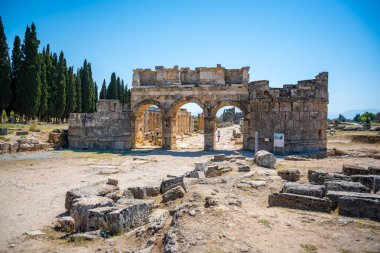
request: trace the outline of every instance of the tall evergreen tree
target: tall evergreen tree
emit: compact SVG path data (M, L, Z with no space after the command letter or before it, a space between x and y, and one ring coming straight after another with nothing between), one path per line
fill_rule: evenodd
M20 76L22 61L21 42L19 36L15 36L12 52L12 58L11 79L12 77L11 83L12 97L10 106L10 110L12 110L18 113L19 113L20 107L16 102L17 101L18 101L17 97L17 93L20 88Z
M121 81L120 77L117 77L117 97L121 103L122 100L122 92Z
M42 120L42 116L47 112L48 108L48 86L46 74L46 66L45 61L46 53L44 48L42 54L40 54L40 69L41 89L41 95L39 109L38 113L40 122Z
M4 32L4 28L2 23L1 16L0 17L0 110L1 113L9 104L11 100L11 76L10 61L9 57L8 50L9 49L6 41L6 37Z
M115 72L113 72L111 76L111 80L109 86L108 85L107 95L107 99L118 99L117 82L117 80Z
M120 101L124 107L125 101L125 95L124 97L125 92L125 88L123 79L122 78L121 85L121 101Z
M58 58L56 53L52 54L50 53L49 56L49 61L50 62L46 63L47 69L47 80L49 88L49 103L48 101L49 107L48 114L49 118L52 117L57 117L56 108L56 99L58 91L57 90L57 76L58 62ZM49 47L47 47L47 52L45 53L51 52L49 51Z
M76 100L76 79L74 73L73 67L70 67L68 70L66 83L67 83L66 102L66 117L68 117L70 113L75 112L76 110L77 103Z
M88 91L90 98L89 96L90 106L90 111L88 112L94 112L96 108L95 95L95 84L92 77L92 70L91 65L92 64L88 63L89 81L89 89L90 87L89 93Z
M38 111L40 102L41 88L38 47L40 42L37 38L36 28L33 22L31 27L27 26L25 34L25 38L22 47L22 69L20 79L20 87L21 85L20 94L20 102L21 108L20 112L24 114L27 118L32 117L36 115Z
M91 112L93 104L92 87L92 85L90 77L90 71L89 66L87 62L87 60L85 60L82 68L80 72L81 72L80 76L82 89L81 88L82 94L82 112L85 113Z
M128 84L126 84L124 90L124 100L125 102L124 103L126 104L130 104L130 100L131 94L130 89L128 89Z
M104 78L103 82L102 87L101 89L99 98L102 99L106 99L107 91L106 82Z
M76 90L76 108L75 112L79 112L78 113L82 112L82 89L81 80L80 69L77 70L76 79L76 84L75 82Z
M58 62L57 76L57 80L56 82L57 86L56 103L55 113L57 118L62 118L63 114L64 115L66 103L66 60L65 60L63 52L61 50Z

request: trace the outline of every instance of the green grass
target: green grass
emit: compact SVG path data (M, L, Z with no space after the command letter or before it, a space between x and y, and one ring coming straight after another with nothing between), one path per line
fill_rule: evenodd
M375 231L380 232L380 226L367 223L359 222L361 221L356 221L355 223L356 227L363 229L370 229Z
M6 142L7 142L11 139L3 136L0 136L0 140Z
M269 220L265 219L261 219L257 221L259 222L258 223L265 226L266 227L272 229L272 224Z
M69 125L65 124L45 124L41 125L37 124L22 124L4 123L0 123L0 128L12 128L19 129L28 130L34 125L40 129L44 132L48 132L53 130L56 129L67 129ZM34 130L29 130L31 131L33 131ZM9 129L8 132L10 131Z
M317 247L315 245L309 244L300 244L301 248L303 248L304 252L307 253L317 253Z
M34 124L33 124L29 126L29 131L35 131L37 128L38 127Z
M342 253L352 253L352 251L348 249L339 249L339 252Z

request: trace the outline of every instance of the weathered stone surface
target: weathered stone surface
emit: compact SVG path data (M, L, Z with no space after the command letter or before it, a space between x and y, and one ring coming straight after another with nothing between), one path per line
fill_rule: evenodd
M341 180L334 180L332 181L326 181L324 185L325 185L325 190L326 192L333 191L340 191L353 192L357 192L368 193L372 191L359 182L353 182Z
M241 172L249 172L251 170L250 166L246 165L242 165L238 167L238 171Z
M283 179L288 181L295 182L299 180L300 178L300 174L299 170L295 169L287 169L283 170L277 171L277 175L281 177Z
M146 192L144 187L129 187L128 189L132 194L135 199L144 199L146 196Z
M219 199L216 198L212 196L207 196L205 199L205 207L208 208L214 206L218 206L219 204Z
M296 183L285 183L285 184L282 191L284 193L288 193L300 195L310 196L314 197L323 198L325 195L325 186L323 185L303 185Z
M8 143L0 143L0 151L4 153L8 152L10 148L10 144Z
M352 175L351 177L354 182L359 182L368 188L374 191L375 193L378 189L373 188L375 187L374 182L376 179L379 180L380 180L380 175Z
M338 202L339 214L341 215L361 218L365 218L372 219L378 221L380 221L380 200L361 198L359 198L351 196L347 196L339 198Z
M219 162L227 160L226 159L226 155L224 154L217 154L215 155L214 156L213 161L215 162Z
M346 176L357 175L368 175L369 173L368 169L355 165L345 164L343 166L343 174L348 175Z
M257 188L261 187L266 186L266 181L260 180L255 180L253 181L248 181L247 183L253 188Z
M150 197L154 197L159 195L160 191L160 187L158 186L146 186L144 187L145 189L146 195Z
M105 195L105 197L112 199L115 202L119 200L119 199L124 197L123 193L120 191L114 191L116 192L112 192Z
M373 188L373 192L376 193L380 193L380 180L377 176L375 179L374 177Z
M368 167L369 174L374 175L380 175L380 166L372 166Z
M68 232L72 232L76 230L75 222L74 218L73 218L70 216L65 216L57 219L57 222L60 228L61 229Z
M18 131L14 132L16 133L16 136L27 135L30 133L26 130L21 130L23 131Z
M177 186L167 191L162 195L163 199L163 203L166 203L170 201L173 201L179 198L183 198L185 194L185 193L184 189L180 186Z
M111 207L115 204L114 203L111 199L105 197L95 196L87 196L89 197L84 197L75 199L71 207L70 212L70 216L74 218L76 226L77 231L81 231L82 232L86 231L88 214L89 210L99 207Z
M187 173L185 177L190 178L204 178L206 177L204 171L193 171L188 173Z
M170 215L170 213L168 210L162 209L154 209L149 217L149 225L147 229L149 231L153 234L157 233L157 232L163 228Z
M255 155L254 159L258 166L260 166L268 168L274 168L274 167L276 163L276 159L274 155L274 154L264 150L259 150Z
M268 202L269 206L277 206L295 209L298 209L311 211L330 212L332 209L332 203L329 199L325 198L320 198L309 196L299 195L287 193L275 193L268 196Z
M117 234L121 232L128 231L132 228L140 226L148 222L149 215L153 207L154 203L153 201L147 201L136 199L130 199L123 202L123 206L118 206L118 209L106 214L106 218L107 224L108 229L111 234Z
M102 230L106 231L108 230L108 226L106 220L106 214L107 214L113 211L117 210L117 207L112 207L106 206L108 207L100 207L92 209L88 211L86 227L85 231Z
M70 210L74 199L86 197L91 196L104 196L109 193L114 192L119 190L119 187L113 185L105 184L107 183L102 181L94 184L88 185L68 191L66 194L65 202L65 206L66 210Z
M195 171L203 171L203 172L207 171L207 162L197 162L199 163L195 163Z
M336 208L338 206L338 202L339 198L348 196L349 197L362 198L369 199L380 200L380 195L376 194L366 193L350 192L336 191L329 191L328 193L327 191L326 197L330 199L333 203L334 208Z
M216 177L221 175L222 174L219 169L219 166L217 165L211 165L207 167L207 171L205 172L205 176L208 177Z
M133 84L130 108L122 107L117 100L99 100L96 113L75 113L70 115L69 124L70 147L93 149L130 149L136 145L143 136L143 123L142 116L147 104L157 104L161 111L167 111L162 127L161 140L163 149L176 149L176 139L175 135L181 127L177 122L175 115L178 110L177 105L196 100L202 108L208 108L212 110L204 110L203 121L201 125L205 136L204 149L209 151L215 147L215 139L216 127L215 116L223 102L228 102L238 106L244 115L242 130L243 149L254 150L254 144L255 132L260 132L259 147L271 150L273 146L273 133L280 132L286 136L284 149L278 151L284 154L322 151L326 149L327 135L328 73L324 72L317 74L314 79L301 81L291 85L285 85L281 88L270 88L269 81L257 81L249 82L249 67L244 67L240 69L229 69L219 66L210 68L203 67L192 70L188 68L160 68L156 70L144 69L134 69Z
M325 181L333 180L337 180L352 181L352 179L348 176L340 174L334 173L329 173L311 170L309 170L308 173L308 179L311 184L315 184L322 185L326 182Z
M186 192L186 188L184 182L184 177L176 177L174 178L168 179L161 182L160 191L162 194L171 189L177 186L181 186Z
M108 178L107 184L113 185L116 186L118 185L118 180L114 179Z
M134 198L133 194L130 190L126 189L123 191L123 196L128 199L133 199Z
M8 133L8 129L6 128L0 128L0 135L7 135Z
M101 230L96 230L98 231L92 231L81 233L77 233L70 235L69 239L69 243L70 241L75 242L77 240L93 241L94 240L102 238L100 231Z

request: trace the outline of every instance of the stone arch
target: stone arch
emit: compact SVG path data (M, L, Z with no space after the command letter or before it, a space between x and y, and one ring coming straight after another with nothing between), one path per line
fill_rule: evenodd
M247 104L240 101L228 100L226 100L222 101L218 101L213 105L210 114L209 136L212 132L212 141L210 136L209 139L209 146L212 146L213 150L215 147L215 138L214 134L216 130L217 126L216 113L222 108L226 106L233 106L241 110L244 116L243 125L241 131L241 132L243 136L243 149L249 149L249 117L250 119L249 109Z
M249 114L248 113L247 105L241 102L230 100L225 100L223 101L217 101L213 106L211 110L210 115L212 117L216 117L216 114L222 107L227 106L232 106L236 107L242 111L245 116Z
M140 144L142 144L144 138L143 125L144 111L150 106L154 105L158 107L160 109L161 113L161 124L163 121L163 117L166 113L166 108L158 101L154 99L145 99L139 102L134 105L131 111L131 118L132 140L132 147L135 148ZM161 134L161 139L163 135L163 127L162 124L160 128Z
M148 98L149 99L145 99L135 104L132 109L132 116L138 116L138 114L145 111L149 106L154 105L158 107L161 111L162 114L166 113L166 108L158 101L157 100Z
M204 114L206 113L206 108L204 102L200 99L194 96L181 96L175 100L170 104L168 109L164 117L165 125L167 128L165 142L170 149L173 149L177 147L176 145L177 125L178 124L177 119L177 114L179 109L184 105L188 103L194 103L201 107Z
M204 113L206 112L206 107L203 101L200 99L194 96L188 96L184 97L181 97L171 103L170 107L168 111L168 116L173 117L174 117L180 108L181 107L186 104L189 103L194 103L201 107Z

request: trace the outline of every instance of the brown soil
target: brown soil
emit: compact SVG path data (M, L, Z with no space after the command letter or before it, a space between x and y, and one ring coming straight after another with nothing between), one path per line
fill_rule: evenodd
M59 238L65 234L56 231L51 228L56 216L65 212L64 201L66 191L70 189L110 178L118 179L121 188L139 185L157 184L168 175L180 175L193 169L193 163L200 161L208 161L215 152L206 152L195 149L202 136L186 137L183 143L194 149L183 149L177 151L149 150L140 150L122 153L64 151L27 154L13 158L9 156L0 156L0 204L0 252L124 252L128 249L135 249L146 244L148 237L141 236L137 237L135 231L111 238L88 242L71 243ZM249 175L252 180L264 179L267 183L266 187L247 189L234 187L246 174L237 172L236 163L232 163L233 171L219 177L202 180L190 180L188 190L184 198L168 206L162 204L160 208L171 209L181 203L190 203L196 211L195 217L185 214L179 218L179 245L188 252L260 252L380 252L380 223L363 219L345 218L337 215L280 208L267 208L268 193L280 191L283 182L275 176L276 170L266 170L252 165L253 175ZM308 159L304 161L293 161L279 158L276 169L289 168L298 168L301 172L301 182L306 182L307 169L318 169L326 171L340 171L344 162L367 167L373 165L380 166L380 160L372 158L380 152L380 143L352 142L352 136L357 132L337 132L336 136L329 136L328 149L336 148L348 154L343 156L334 156L321 159ZM204 200L205 196L214 196L220 200L220 206L212 208L204 208ZM221 146L231 147L228 142L232 133L231 129L226 128L222 130ZM167 226L156 237L154 252L162 252L162 237L168 228L169 220ZM25 231L42 230L46 235L32 237L25 235ZM104 166L114 166L118 169L108 176L100 171L109 171ZM243 206L237 207L228 203L239 199ZM199 199L193 198L193 191L198 193L203 197ZM253 155L249 152L242 152L249 157ZM223 178L228 183L221 183Z

